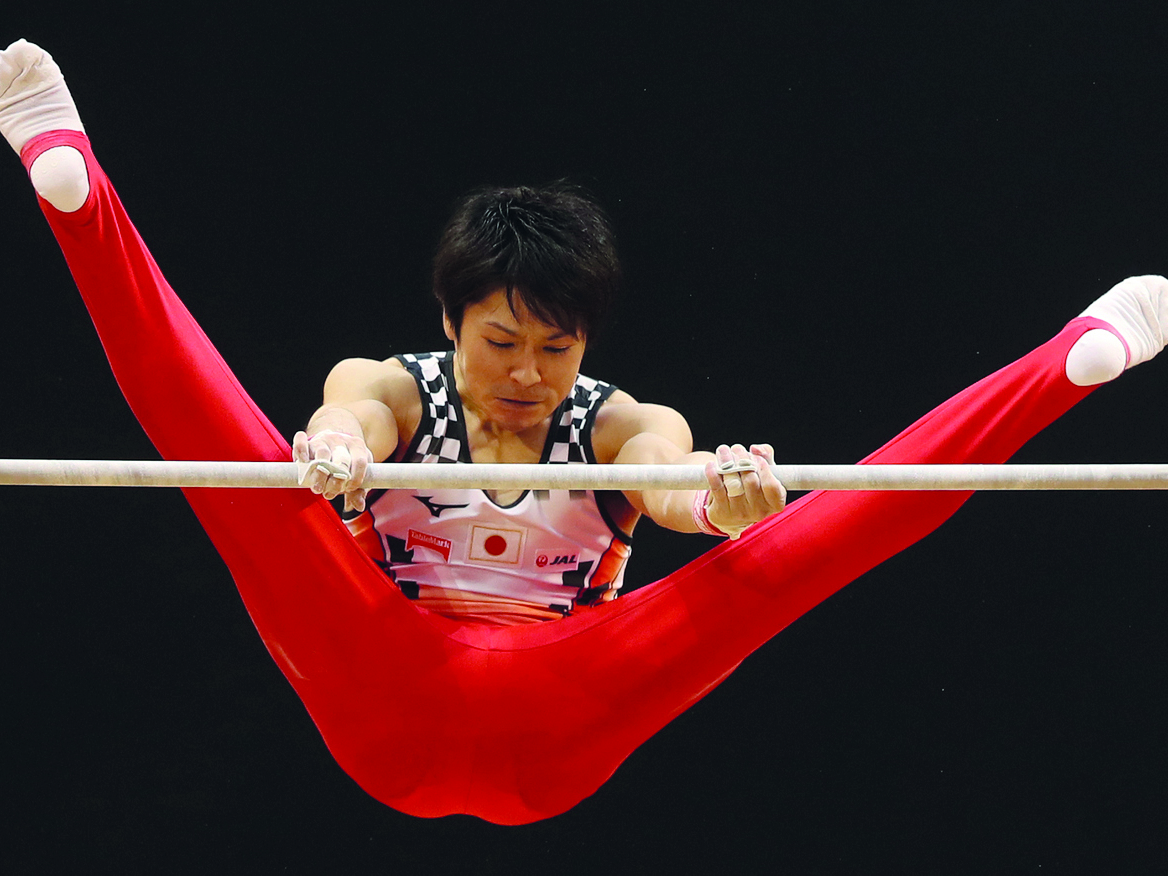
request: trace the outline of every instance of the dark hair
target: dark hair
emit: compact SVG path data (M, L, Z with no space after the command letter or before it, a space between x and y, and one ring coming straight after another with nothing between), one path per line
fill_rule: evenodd
M609 222L601 208L578 188L562 181L543 187L482 188L466 196L458 204L443 233L433 262L432 289L458 334L465 310L499 287L505 287L509 305L514 309L514 295L539 320L582 337L594 339L619 287L621 271Z

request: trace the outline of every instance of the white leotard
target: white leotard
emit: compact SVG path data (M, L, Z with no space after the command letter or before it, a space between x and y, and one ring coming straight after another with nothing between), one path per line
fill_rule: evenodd
M368 510L348 525L405 594L443 613L463 616L513 614L512 621L564 616L578 606L611 600L620 588L632 540L607 517L593 490L526 491L512 505L498 505L482 490L376 490L368 496ZM461 402L455 390L451 352L398 355L417 382L423 408L422 420L404 456L406 462L470 463ZM589 435L598 409L615 389L612 385L580 375L572 392L554 413L540 462L576 464L594 462Z

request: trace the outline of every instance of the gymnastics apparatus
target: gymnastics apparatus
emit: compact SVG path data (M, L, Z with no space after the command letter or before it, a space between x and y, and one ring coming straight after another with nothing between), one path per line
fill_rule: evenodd
M1160 351L1168 282L1158 276L1126 279L1046 343L940 405L857 466L775 468L789 488L820 488L654 584L559 620L515 626L460 622L412 605L358 546L326 500L300 488L288 443L249 398L160 273L94 156L56 67L40 50L18 42L0 60L0 130L29 169L39 202L85 300L122 392L165 461L159 463L3 462L0 483L179 484L228 567L265 645L303 702L339 765L373 797L403 812L426 817L465 812L496 823L519 824L555 816L596 791L632 751L727 677L747 656L829 595L937 528L978 488L1166 488L1167 466L1000 466L1031 437L1109 379ZM700 471L623 471L614 482L604 466L405 466L374 466L374 485L422 485L427 477L460 478L460 488L514 485L563 489L674 486L690 490L701 485Z

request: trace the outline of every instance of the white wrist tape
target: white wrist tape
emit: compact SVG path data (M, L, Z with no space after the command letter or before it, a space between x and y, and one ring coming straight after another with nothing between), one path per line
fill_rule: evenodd
M722 476L728 497L735 498L744 494L745 490L742 484L741 478L738 473L745 472L759 472L759 467L752 457L747 459L737 459L726 462L717 462L717 472Z
M341 480L347 480L351 475L350 469L327 460L314 460L307 463L297 462L297 476L299 485L303 485L310 476L317 470L323 471L330 477L336 477Z

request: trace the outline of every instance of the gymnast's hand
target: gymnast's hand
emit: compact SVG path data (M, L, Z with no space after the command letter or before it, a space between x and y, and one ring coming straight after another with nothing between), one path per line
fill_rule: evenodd
M786 502L786 491L770 468L774 463L773 448L766 444L751 445L749 452L740 443L732 446L722 445L717 448L715 458L706 464L705 472L710 485L709 496L705 506L706 518L713 526L733 539L738 538L747 527L783 510Z
M367 491L362 485L370 463L374 461L373 454L360 436L327 428L310 436L304 431L297 432L293 441L293 461L310 467L302 479L302 484L310 487L313 492L330 501L343 493L345 510L364 511Z

